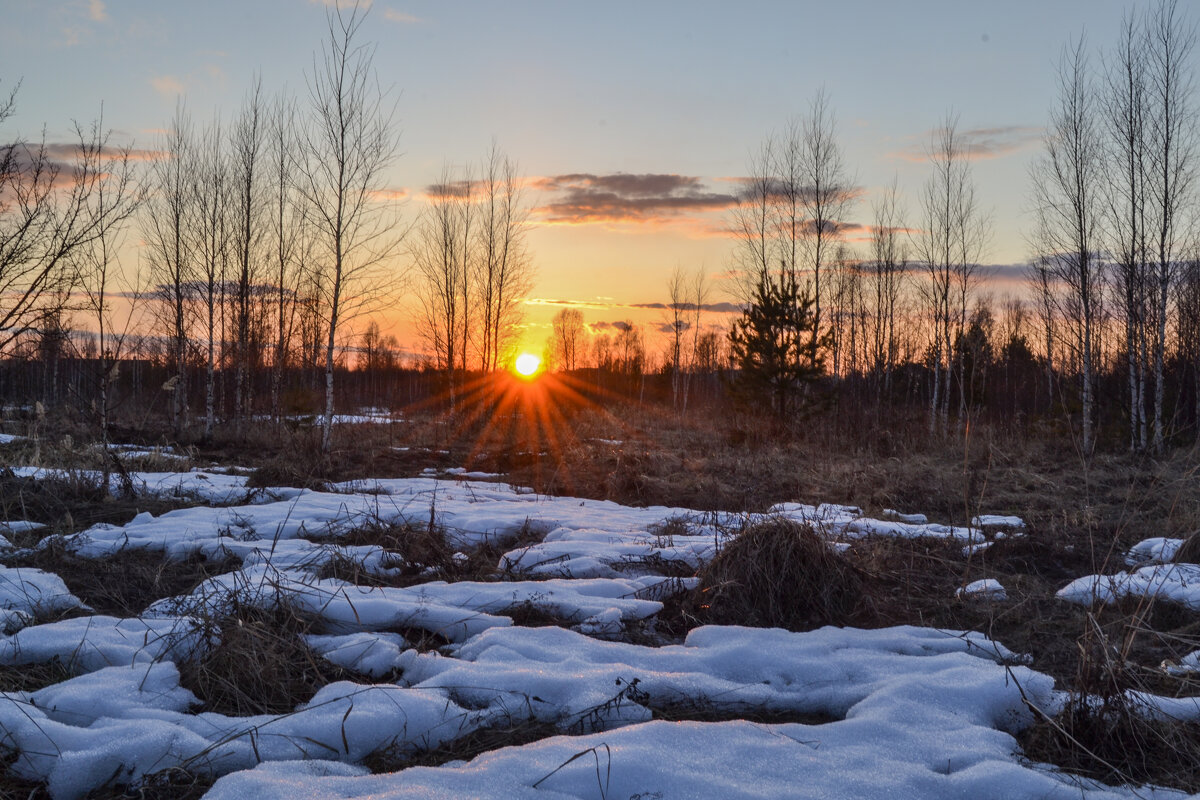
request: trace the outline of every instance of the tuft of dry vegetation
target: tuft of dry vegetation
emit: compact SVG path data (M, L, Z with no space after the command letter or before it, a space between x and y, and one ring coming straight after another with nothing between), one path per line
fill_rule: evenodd
M354 675L319 656L300 637L310 631L310 621L292 610L282 606L269 610L235 605L228 615L208 621L210 629L218 633L218 641L199 661L180 663L180 684L194 693L204 704L203 710L235 716L288 713L309 700L320 688L337 681L354 679Z
M867 613L865 576L857 566L829 547L827 540L809 526L778 518L748 527L701 570L695 603L695 616L708 623L774 627L803 631L829 624L841 625L861 623Z
M198 554L179 560L169 560L163 552L148 550L125 550L100 559L84 558L66 552L52 540L51 546L23 553L10 562L16 566L30 566L56 573L64 581L71 592L98 613L120 617L136 617L153 602L161 598L189 593L206 579L238 569L242 563L234 557L214 561Z
M97 523L124 524L143 511L157 515L194 504L182 498L140 495L133 492L113 494L104 488L101 478L97 474L83 471L68 471L40 478L18 476L9 468L0 469L0 514L5 520L22 519L42 523L47 528L15 534L13 544L19 547L31 546L46 535L75 533Z
M1129 623L1115 630L1089 613L1084 633L1075 641L1080 655L1075 679L1067 683L1069 697L1064 709L1052 718L1042 713L1036 723L1017 737L1027 757L1052 763L1068 771L1110 783L1123 784L1150 783L1193 791L1200 783L1200 725L1153 714L1130 691L1170 691L1160 675L1153 675L1135 663L1134 642L1145 631ZM1189 696L1198 688L1193 681L1186 681ZM1144 605L1132 612L1134 619L1148 607Z
M1189 534L1183 539L1183 543L1177 551L1173 559L1174 563L1179 563L1200 564L1200 529Z

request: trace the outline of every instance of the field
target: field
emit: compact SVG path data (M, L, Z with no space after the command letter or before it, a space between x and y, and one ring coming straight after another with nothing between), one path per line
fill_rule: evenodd
M1194 452L1156 460L1100 454L1086 463L1055 433L1018 441L987 430L930 442L915 423L882 440L824 431L770 431L630 407L585 410L544 429L427 417L343 423L327 456L305 420L260 425L229 439L162 446L158 432L130 426L114 435L124 446L105 453L67 422L12 425L0 452L5 527L0 547L0 797L331 797L662 798L699 797L1176 797L1200 790L1200 536L1200 477Z

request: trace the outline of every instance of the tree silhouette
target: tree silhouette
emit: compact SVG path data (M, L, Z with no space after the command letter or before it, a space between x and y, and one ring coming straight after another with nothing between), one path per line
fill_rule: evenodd
M829 334L819 335L814 310L814 299L806 287L802 290L794 276L784 275L777 281L764 274L760 277L750 303L730 331L731 357L736 370L732 387L735 394L747 404L767 407L782 420L796 407L797 398L803 386L822 374L824 354L829 342Z

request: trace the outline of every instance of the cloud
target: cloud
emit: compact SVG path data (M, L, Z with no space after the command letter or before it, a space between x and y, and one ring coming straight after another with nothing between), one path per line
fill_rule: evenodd
M179 95L184 93L184 86L180 81L172 76L167 75L152 78L150 82L153 88L161 94L169 96Z
M636 303L626 306L632 308L668 310L676 306L681 310L688 311L697 309L694 303L686 303L670 304L658 302L652 303ZM701 311L724 313L740 313L743 308L739 305L727 302L707 303L698 306Z
M969 129L957 132L964 145L956 154L969 160L988 160L1008 156L1038 144L1043 140L1044 130L1039 126L1011 125ZM939 134L940 129L934 129L923 134L921 145L915 142L901 150L891 153L889 157L922 164L931 158L929 142Z
M724 210L736 204L737 198L731 194L711 191L701 178L674 174L637 174L619 173L603 175L587 173L574 173L533 179L529 183L536 190L558 195L549 202L534 209L534 214L545 222L575 224L624 222L639 223L659 222L689 214Z
M379 202L396 202L404 200L408 198L409 194L408 190L402 186L397 188L377 190L370 192L370 199Z
M108 20L108 15L106 11L105 3L101 0L89 0L88 5L88 15L91 20L98 22L103 22Z
M528 298L523 302L527 305L560 306L575 308L604 309L614 308L616 304L599 302L558 299L536 298Z
M765 177L733 176L717 178L716 181L734 183L737 187L738 199L761 198L764 192L773 201L778 202L783 201L795 193L801 202L810 202L815 196L815 188L810 185L801 185L789 190L789 185L783 178L772 176ZM847 186L839 190L839 196L829 196L826 202L849 202L859 199L865 192L865 188L858 186Z
M626 308L631 309L654 310L667 310L671 308L671 304L659 302L632 303L603 302L580 300L535 298L528 298L524 302L528 305L556 306L604 310ZM707 312L722 313L740 313L742 309L740 305L727 302L701 304L700 309ZM696 305L689 303L679 303L679 308L686 310L694 310ZM599 300L608 300L606 297Z
M74 162L79 158L79 145L48 144L17 142L0 146L0 161L10 169L7 174L0 173L0 200L10 203L18 186L27 186L34 178L45 186L56 190L68 188L77 184L81 177ZM119 152L111 147L102 149L102 157L107 159ZM102 171L98 176L105 180L110 174ZM101 170L107 165L99 164Z
M414 15L393 9L389 8L384 11L385 19L402 24L416 24L421 22L422 20Z
M618 331L628 331L635 325L627 320L617 320L612 322L606 321L600 321L588 324L588 327L594 332L601 332L613 330Z
M78 143L46 143L43 147L46 154L51 158L57 161L69 161L78 158L80 154L80 148ZM165 157L167 155L165 151L131 148L129 152L129 160L134 161L150 161ZM101 157L106 158L120 157L125 152L121 148L110 146L103 146L100 152Z
M472 192L478 189L477 182L464 180L459 180L446 183L436 183L427 185L423 191L427 199L464 199L470 196Z

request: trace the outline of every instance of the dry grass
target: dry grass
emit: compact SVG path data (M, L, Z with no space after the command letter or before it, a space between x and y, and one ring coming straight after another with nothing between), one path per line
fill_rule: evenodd
M98 475L82 471L71 471L39 479L17 476L9 469L0 469L0 514L5 519L24 519L42 523L48 527L16 535L14 544L20 547L30 547L45 535L74 533L98 523L125 524L144 510L156 515L193 504L181 498L146 495L115 496L104 488Z
M1200 725L1185 721L1151 718L1127 693L1130 689L1163 691L1161 679L1153 688L1142 679L1145 671L1134 662L1134 645L1142 629L1129 625L1115 631L1089 614L1085 633L1076 641L1079 652L1078 671L1073 681L1067 683L1069 697L1065 709L1053 718L1044 716L1018 737L1027 756L1035 760L1051 762L1069 771L1111 783L1124 784L1150 783L1193 791L1200 785ZM1132 611L1134 619L1147 609L1145 605ZM1197 687L1193 685L1186 694L1194 695Z
M403 747L396 745L383 748L369 755L364 761L364 765L376 774L389 773L412 767L436 767L452 761L466 761L484 753L502 748L529 744L562 733L552 722L526 721L509 726L500 726L481 728L447 742L428 747Z
M73 677L72 671L57 658L50 661L37 664L11 665L0 665L0 692L34 692Z
M1200 564L1200 530L1190 534L1185 537L1182 544L1176 553L1173 559L1175 563L1181 563Z
M708 623L784 628L801 631L829 624L841 625L861 623L869 611L864 575L854 564L831 549L825 539L810 527L782 519L769 519L742 532L701 570L695 601L695 615Z
M238 559L210 560L199 554L180 560L168 560L163 552L146 550L125 550L97 559L79 557L63 552L61 547L52 546L23 554L10 562L14 565L34 567L55 573L64 580L71 592L100 614L122 617L136 617L153 601L166 597L190 593L199 584L211 577L232 571L240 567Z
M423 523L412 520L391 520L375 514L349 530L329 537L326 541L344 546L376 546L385 550L384 565L392 570L391 574L383 575L366 570L363 564L348 556L336 555L328 561L319 574L320 578L336 578L363 585L408 586L432 580L454 580L458 569L453 550L447 543L444 530L431 520Z
M310 632L310 620L282 606L272 610L236 606L228 616L208 621L213 629L219 631L219 641L200 660L180 664L180 684L194 692L204 705L204 710L235 716L287 713L308 700L322 687L336 681L353 679L354 675L319 656L302 640L301 634Z

